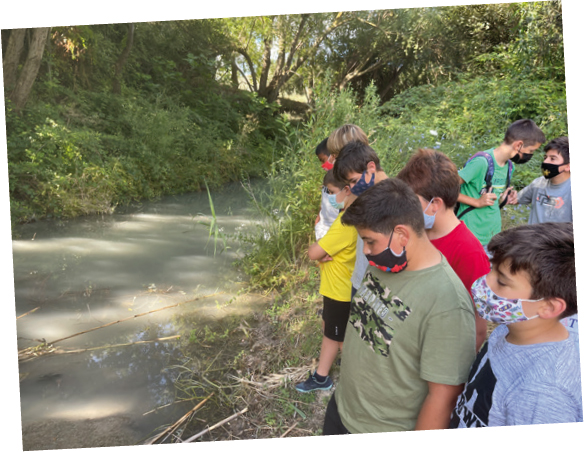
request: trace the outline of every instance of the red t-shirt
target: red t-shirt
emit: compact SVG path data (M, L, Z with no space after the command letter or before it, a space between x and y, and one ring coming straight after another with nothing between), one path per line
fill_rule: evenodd
M477 279L489 273L490 269L490 263L482 245L465 224L461 221L459 225L446 236L430 241L445 257L452 268L462 281L469 293L472 285Z

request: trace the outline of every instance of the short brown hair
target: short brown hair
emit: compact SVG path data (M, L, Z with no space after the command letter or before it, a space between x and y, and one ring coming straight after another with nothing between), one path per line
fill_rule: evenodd
M496 268L508 259L512 275L522 270L528 274L532 289L531 299L550 298L562 298L566 303L566 310L561 314L560 318L568 317L577 312L577 303L573 225L569 223L550 223L544 223L518 226L504 231L494 236L488 244L488 251L492 253L491 264Z
M358 197L346 210L341 219L342 224L371 230L388 236L396 226L401 224L410 226L419 238L424 232L424 219L421 205L418 198L411 188L402 180L395 178L388 178L374 185Z
M333 131L328 138L327 144L327 148L330 154L337 157L344 146L352 141L360 142L366 145L369 144L368 138L364 131L358 126L351 124L346 124Z
M446 208L452 208L456 205L460 190L460 185L457 167L444 153L430 149L419 149L409 160L397 176L400 179L407 183L414 191L418 195L429 201L433 198L438 197L442 199Z
M505 134L504 140L505 144L511 144L515 141L522 140L525 146L531 146L537 144L543 144L546 140L545 135L532 119L522 119L517 121L516 121L509 126Z
M556 150L562 157L565 165L566 164L570 163L569 150L569 140L567 136L563 136L552 140L544 147L544 152L551 150Z
M347 185L346 181L337 179L334 174L333 170L328 170L330 171L327 171L323 179L323 186L329 185L333 185L335 187L340 189L341 190Z
M349 142L341 151L335 161L333 168L336 178L347 181L349 172L362 173L366 171L368 162L375 162L377 172L381 169L380 165L380 161L374 150L369 146L360 142Z

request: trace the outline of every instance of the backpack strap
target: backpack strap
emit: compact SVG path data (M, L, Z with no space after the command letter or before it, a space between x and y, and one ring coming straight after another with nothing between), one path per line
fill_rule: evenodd
M508 171L506 183L506 190L510 185L512 172L513 170L513 164L509 159L508 162ZM507 194L503 200L499 205L499 208L502 209L507 203L508 198L509 194L507 192Z
M486 186L480 193L481 195L486 192L491 188L492 184L492 179L495 171L493 158L490 154L484 151L479 151L470 157L465 164L464 167L472 160L478 157L484 157L487 161L488 166L487 171L485 175L485 180ZM457 214L457 218L460 219L467 213L475 209L475 206L467 206L465 209Z

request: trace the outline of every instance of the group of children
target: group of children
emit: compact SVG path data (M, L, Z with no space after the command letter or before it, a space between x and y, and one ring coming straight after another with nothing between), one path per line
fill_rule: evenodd
M326 173L323 182L321 208L315 227L317 241L308 248L308 257L320 263L320 292L323 297L323 339L317 370L295 387L300 393L333 388L329 373L340 349L342 353L339 381L327 407L323 429L324 435L544 423L583 422L582 413L568 137L553 139L544 147L543 175L518 193L511 186L514 165L526 163L546 139L533 120L525 119L511 123L500 146L474 155L461 170L443 153L430 149L418 149L395 178L387 177L363 130L349 123L336 130L315 149ZM501 232L501 208L507 204L532 204L529 223ZM499 324L486 341L488 321Z

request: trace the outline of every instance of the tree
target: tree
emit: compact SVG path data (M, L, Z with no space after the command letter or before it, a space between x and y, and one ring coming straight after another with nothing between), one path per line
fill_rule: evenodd
M121 94L121 82L122 72L125 65L128 59L133 44L134 36L135 25L132 23L127 24L128 29L127 33L126 44L123 50L119 56L114 67L115 71L114 76L112 82L112 92L115 94Z
M255 17L228 19L232 35L236 37L233 49L242 59L235 59L235 69L242 75L250 90L272 103L277 99L282 88L298 73L299 69L322 50L321 44L332 33L347 21L342 13L329 13L325 14L310 14Z
M25 40L26 29L12 29L10 33L6 50L4 53L3 64L4 86L5 92L9 92L13 89L17 79L18 73L18 68L21 58Z
M50 28L37 28L31 29L31 37L28 46L28 53L24 65L17 78L13 89L9 93L8 98L13 102L15 111L20 112L25 106L38 73L41 63ZM8 84L9 90L15 76L14 64L18 64L22 52L24 48L20 40L20 32L15 33L14 48L7 56L8 60L7 65Z

